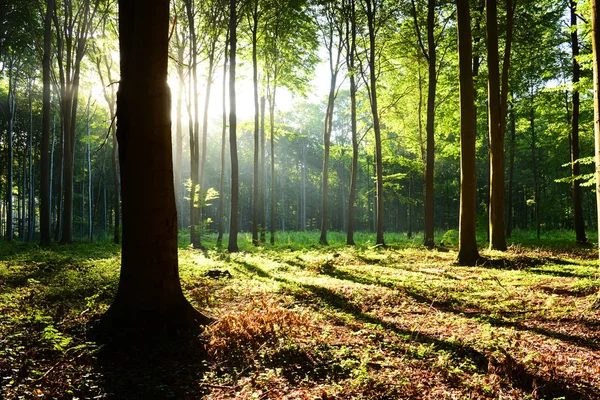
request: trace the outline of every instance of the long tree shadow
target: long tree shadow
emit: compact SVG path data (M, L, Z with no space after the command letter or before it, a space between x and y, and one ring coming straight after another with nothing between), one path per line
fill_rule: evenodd
M315 297L322 306L330 307L351 315L358 321L379 326L398 335L423 344L433 345L436 350L442 350L450 352L456 360L470 360L480 373L488 373L490 365L494 366L494 373L500 373L510 380L511 384L527 392L535 390L542 396L562 396L568 399L596 398L598 394L594 388L581 384L575 387L559 378L549 382L541 376L528 372L525 366L512 359L500 364L493 362L489 354L485 354L469 345L455 341L450 341L423 334L413 335L413 331L366 313L357 305L352 302L349 298L326 287L303 283L271 275L258 266L245 263L240 263L251 272L265 278L269 278L282 283L288 286L292 295L302 302L315 306ZM416 301L429 303L433 301L426 296L414 293ZM306 290L313 295L306 296ZM457 311L453 308L449 308L450 312Z

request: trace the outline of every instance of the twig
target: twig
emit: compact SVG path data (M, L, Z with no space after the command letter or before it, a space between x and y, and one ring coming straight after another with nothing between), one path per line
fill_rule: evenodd
M206 387L219 389L230 390L234 390L238 387L236 386L229 386L210 384L206 383L202 383L199 385Z

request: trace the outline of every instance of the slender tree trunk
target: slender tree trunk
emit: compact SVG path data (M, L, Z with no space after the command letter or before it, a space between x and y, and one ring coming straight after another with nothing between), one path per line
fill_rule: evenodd
M182 45L178 47L177 52L178 61L176 67L179 80L179 87L176 104L176 113L177 117L175 135L175 149L174 172L174 179L176 202L178 213L178 223L180 228L184 227L183 217L184 209L182 173L183 159L183 140L182 113L183 93L185 85L184 70L183 66L184 62L184 46Z
M597 210L600 210L600 49L597 48L600 46L600 39L599 14L596 0L591 0L591 14L592 36L593 66L594 100L594 120L595 142L595 156L596 196ZM600 250L600 212L597 212L597 223L599 247Z
M171 132L170 92L166 81L168 62L169 0L120 0L119 5L119 19L121 76L118 101L118 132L123 198L123 244L120 280L116 298L103 318L104 327L127 334L129 330L145 335L190 330L197 331L199 326L210 320L196 311L183 296L179 280L177 252L177 214L174 195Z
M9 78L8 101L8 109L7 149L7 159L8 163L7 172L7 184L6 195L7 209L6 236L6 240L12 241L14 237L13 222L13 127L16 110L16 101L15 97L16 87L16 80L14 76L15 57L12 53L9 57L8 72Z
M230 228L228 250L230 252L235 252L239 251L237 239L238 227L239 201L239 171L237 149L237 136L236 97L235 79L236 75L237 27L237 19L236 0L230 0L230 23L229 28L230 36L229 40L230 62L229 87L230 109L229 117L230 129L230 146L231 168L231 207Z
M437 82L437 76L436 67L437 59L435 38L434 34L435 22L435 0L429 0L428 5L427 28L428 56L428 87L427 110L427 120L426 124L427 138L426 168L425 177L425 221L424 244L427 248L431 249L435 247L434 234L434 168L435 146L435 102Z
M350 83L351 119L351 129L352 151L351 171L349 197L348 204L348 216L346 245L355 245L354 236L354 230L355 210L358 170L358 160L359 152L357 130L357 113L356 94L357 90L356 83L355 57L356 49L356 23L355 0L350 0L351 8L351 13L349 25L347 23L347 30L350 34L347 58L347 62L348 66Z
M476 176L475 163L476 155L475 151L476 133L475 111L472 66L472 49L469 5L468 0L457 0L457 18L459 62L459 83L461 126L461 138L460 142L461 152L460 218L459 237L459 247L458 262L462 265L475 265L479 257L476 240Z
M265 205L266 183L265 136L265 122L266 100L265 96L262 96L260 103L261 114L260 131L260 155L259 176L260 182L259 205L260 240L261 244L266 242L266 212Z
M92 217L93 199L92 180L91 157L91 134L90 117L89 100L88 102L88 107L87 130L87 157L88 179L88 238L90 242L93 240L93 221Z
M220 247L222 243L222 239L224 231L225 205L225 198L224 194L225 186L225 169L226 165L225 154L225 149L227 125L226 91L228 56L228 49L227 45L229 41L229 32L227 32L226 36L224 52L223 77L222 86L222 119L221 152L220 190L219 197L219 205L218 230L217 245Z
M34 192L34 186L33 175L34 171L33 164L33 107L32 80L30 77L29 86L29 108L30 116L29 124L30 122L28 137L28 190L27 231L27 241L33 241L33 233L35 226Z
M328 104L325 117L324 132L324 153L323 160L322 183L322 199L321 222L321 230L319 242L324 245L328 244L327 240L328 222L328 187L329 165L330 144L331 130L332 124L335 93L336 86L337 70L331 74L329 97L328 95Z
M376 2L369 0L366 3L370 47L369 50L369 62L370 99L373 121L373 127L375 135L375 153L376 185L376 195L377 199L376 206L376 245L385 246L384 237L384 207L383 178L382 145L380 124L378 111L377 96L377 75L375 62L376 60L376 43L375 39L376 31L375 22L377 13Z
M51 106L50 87L50 58L52 35L51 27L52 21L52 15L54 11L54 0L46 0L46 13L44 21L44 47L42 68L43 72L42 140L41 147L40 188L40 244L46 246L50 244L51 198L51 177L50 150L50 110Z
M201 248L201 242L197 231L197 227L199 222L199 208L196 203L196 197L198 193L199 153L199 143L198 139L199 127L199 116L197 78L197 38L195 28L194 12L192 0L184 0L187 15L189 30L190 40L191 62L189 74L189 101L188 105L189 129L190 157L191 184L190 193L190 241L191 245L197 248Z
M306 146L303 146L302 151L302 214L301 218L302 222L302 226L301 230L306 232L306 221L307 217L306 208Z
M531 96L530 119L531 136L532 168L533 179L534 201L534 207L536 230L538 241L540 238L540 209L539 200L540 202L539 189L538 175L537 168L537 150L536 135L535 120L534 97L534 93L532 88Z
M507 207L508 212L507 221L506 234L507 238L511 238L514 221L513 223L513 208L514 164L515 155L516 135L516 128L515 113L514 109L510 112L511 124L510 148L509 159L509 175Z
M270 242L273 246L275 243L275 239L276 223L275 219L276 215L277 204L275 200L275 158L274 154L275 128L275 101L276 87L274 83L272 96L269 98L270 120L270 168L271 172L270 181L271 196L270 223L271 230L270 235Z
M258 12L258 1L254 1L252 13L252 25L250 29L252 33L252 59L253 81L254 97L253 95L254 105L254 133L253 170L253 186L252 209L252 242L254 246L258 246L259 242L259 164L259 125L260 121L259 108L258 68L257 53L257 36L259 15Z
M495 0L486 0L486 11L487 21L486 25L487 41L488 65L488 114L490 153L490 182L489 217L490 249L506 251L506 244L504 226L504 196L505 192L504 181L504 133L502 129L501 114L500 81L498 45L497 8Z
M56 121L55 121L57 115L53 114L52 127L52 136L50 157L49 172L49 199L50 221L50 235L56 225L55 219L56 213L53 206L53 177L54 163L55 143L56 133L55 135Z
M571 17L571 30L572 62L573 84L571 129L571 172L573 180L572 187L572 195L574 215L574 223L577 243L583 244L587 242L584 219L583 215L581 189L579 180L580 172L580 167L578 162L579 156L579 120L580 98L579 92L580 68L579 63L577 59L579 55L578 27L577 20L577 1L571 1L570 9Z

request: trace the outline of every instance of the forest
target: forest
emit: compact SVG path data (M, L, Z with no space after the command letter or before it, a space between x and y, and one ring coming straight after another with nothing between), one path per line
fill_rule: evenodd
M599 274L600 62L597 0L0 0L0 398L14 399L600 399L600 287Z

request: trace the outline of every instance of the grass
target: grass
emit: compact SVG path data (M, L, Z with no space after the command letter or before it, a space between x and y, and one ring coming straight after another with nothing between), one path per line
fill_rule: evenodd
M437 233L444 245L430 252L421 246L422 236L385 235L389 248L375 248L373 235L358 233L356 247L345 247L345 234L334 232L329 235L330 246L318 245L318 233L277 233L277 246L252 247L249 234L240 235L240 253L230 254L215 246L215 236L205 238L206 252L185 247L185 233L181 233L180 270L184 292L193 305L216 318L200 340L161 344L148 349L110 348L96 343L89 330L112 301L118 283L119 247L108 243L80 244L43 249L35 245L0 244L0 397L11 399L25 398L256 399L391 399L402 398L427 399L461 398L524 399L548 398L589 399L600 398L600 314L592 307L599 287L596 249L575 246L572 234L558 231L537 241L533 232L515 232L508 252L480 251L485 258L477 267L456 266L456 231Z

